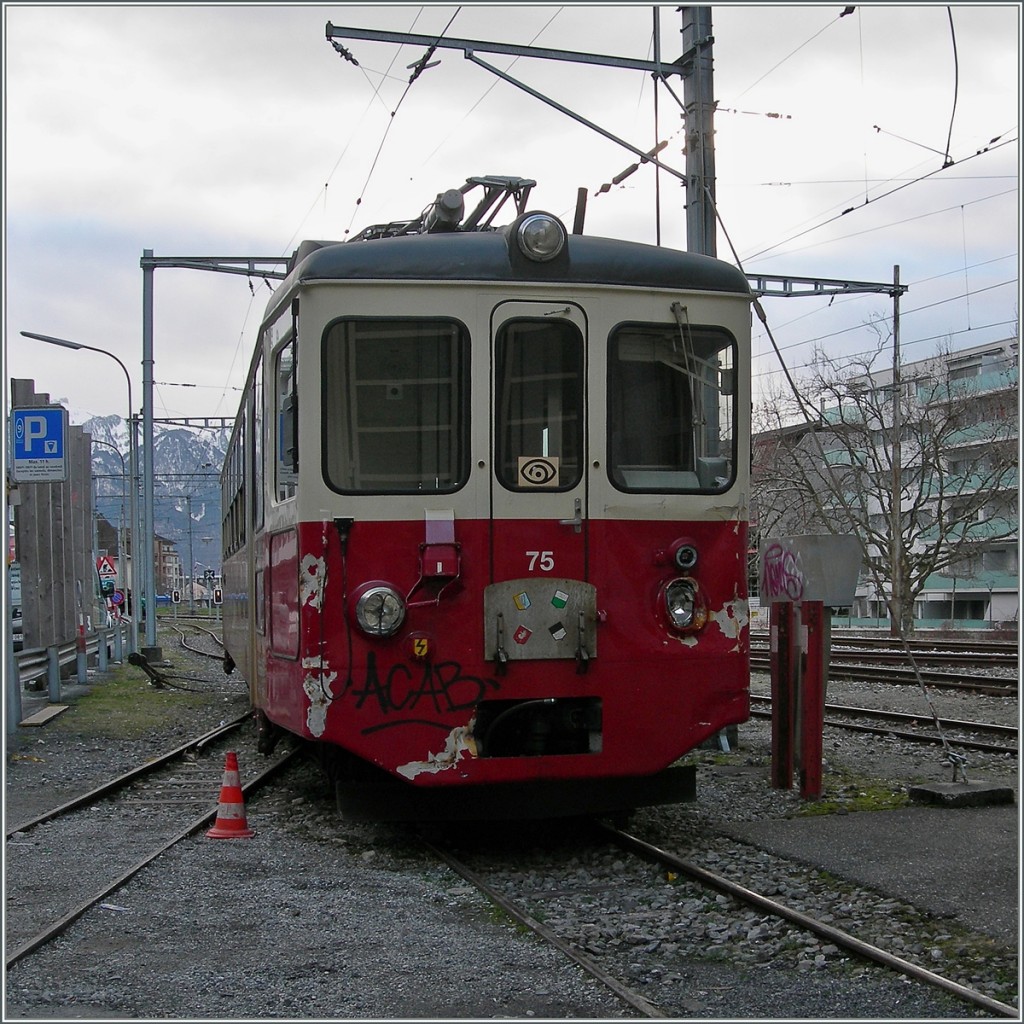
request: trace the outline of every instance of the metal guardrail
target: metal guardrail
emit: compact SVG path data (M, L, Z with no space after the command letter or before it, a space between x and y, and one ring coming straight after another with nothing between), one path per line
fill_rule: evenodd
M62 668L71 664L76 664L79 652L79 644L76 638L48 648L36 648L23 650L15 655L20 685L48 676L51 659L50 651L56 648L58 665ZM108 652L111 644L116 644L115 632L121 631L121 647L127 649L127 631L131 624L123 624L107 630L95 632L86 636L86 657L100 660L101 641L107 645Z

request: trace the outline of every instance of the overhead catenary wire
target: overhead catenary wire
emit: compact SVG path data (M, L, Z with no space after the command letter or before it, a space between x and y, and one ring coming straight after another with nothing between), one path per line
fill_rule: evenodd
M946 7L949 23L953 54L954 72L953 100L944 159L944 168L950 166L953 162L950 155L953 125L957 106L959 79L959 67L955 31L953 20L952 7Z
M845 16L854 10L849 7L842 12L794 49L765 72L736 96L736 101L750 91L804 48L820 36Z
M979 325L970 329L946 331L941 334L924 337L901 342L901 347L905 350L912 346L937 342L954 337L961 334L971 333L981 330L990 330L1015 328L1018 324L1018 320L1012 319ZM871 355L876 350L872 349L850 353L846 358L853 360ZM753 374L751 378L755 380L770 377L778 371L767 369ZM786 351L805 345L807 341L803 341L787 346L780 346L780 351ZM793 369L804 369L812 365L809 361L789 367Z
M398 113L414 83L418 80L420 73L426 66L426 56L410 78L397 103L392 111L373 158L362 187L353 207L352 215L345 233L349 233L364 195L375 173L377 165ZM461 10L461 5L453 14L447 23L444 29L437 37L438 41L443 38L454 22Z
M1017 258L1016 252L986 260L976 262L968 267L960 267L952 270L922 278L917 279L910 283L909 288L916 288L952 275L958 275L968 270L973 270L993 264ZM855 295L832 295L827 305L818 307L784 322L778 327L787 327L817 315L827 309L857 301L863 301L866 296L861 294ZM845 330L855 330L854 326Z
M1016 284L1016 279L1011 279L976 289L970 293L960 293L930 302L906 311L901 310L901 318L932 309L950 302L956 302L971 294L977 295L989 291ZM826 334L818 335L814 340L819 342L861 330L864 325L854 325ZM806 341L800 341L789 347L806 344ZM888 320L887 316L882 320Z
M961 210L962 208L1017 194L1018 189L1014 188L994 193L963 203L917 214L898 220L892 220L843 235L838 235L800 248L788 249L772 258L783 255L788 256L822 246L834 244L872 233L897 227L930 217Z
M760 257L788 243L826 226L850 214L889 197L942 172L946 167L940 167L905 182L871 200L848 207L840 213L830 217L775 243L747 256L748 260ZM960 162L962 164L992 150L991 146L963 158ZM1017 140L1013 139L1000 142L995 148L999 148Z

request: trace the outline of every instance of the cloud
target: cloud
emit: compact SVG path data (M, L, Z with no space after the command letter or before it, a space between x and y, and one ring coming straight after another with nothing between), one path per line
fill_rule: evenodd
M535 204L571 219L578 187L588 189L587 231L646 241L656 238L655 183L659 182L662 242L684 248L686 192L677 179L646 166L603 195L595 192L634 160L633 154L446 48L410 88L408 66L425 55L423 47L346 40L359 65L342 60L325 39L326 22L648 58L651 54L652 9L644 6L141 5L6 7L5 164L7 355L11 371L97 412L121 412L119 389L104 400L109 359L47 350L16 335L26 328L112 348L141 379L141 253L147 247L159 255L283 255L304 237L339 238L372 222L415 216L440 191L479 173L514 174L536 178ZM1018 176L1018 10L993 4L952 7L959 78L954 116L954 39L945 7L868 6L840 19L841 7L714 6L715 96L725 110L716 117L717 202L728 233L750 270L888 280L896 263L914 284L907 300L931 304L1015 275L1015 267L981 264L1016 252L1019 219L1015 189ZM159 388L159 400L178 414L230 414L268 293L257 281L255 297L244 278L161 269L156 280L156 378L200 384L201 388ZM655 124L649 74L484 53L480 57L642 149L669 138L664 161L683 170L684 123L669 90L659 89L659 123ZM820 336L861 315L837 303L812 317L793 299L780 314L795 345L811 322ZM1007 320L1015 310L1016 284L972 296L972 317ZM661 7L662 58L679 57L679 14ZM927 336L966 319L948 302L920 321ZM925 181L885 194L941 165L948 136L955 165ZM972 160L972 155L1000 134L1014 143ZM973 330L960 336L965 345L992 337ZM721 232L718 255L732 259Z

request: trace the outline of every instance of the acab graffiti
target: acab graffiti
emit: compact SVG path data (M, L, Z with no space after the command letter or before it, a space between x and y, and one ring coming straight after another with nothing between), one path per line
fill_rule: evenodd
M762 597L781 598L796 601L803 597L805 586L805 579L800 563L799 554L779 543L772 543L764 553L762 563L762 577L760 584Z
M402 663L394 664L383 676L378 667L375 652L370 652L367 657L365 675L361 684L350 679L340 697L354 700L356 710L360 710L369 702L374 702L382 715L423 713L424 709L439 715L471 709L491 691L500 690L499 682L492 678L482 678L464 673L460 664L453 661L434 663L427 661L415 666ZM373 726L367 731L402 724L405 718L394 720Z

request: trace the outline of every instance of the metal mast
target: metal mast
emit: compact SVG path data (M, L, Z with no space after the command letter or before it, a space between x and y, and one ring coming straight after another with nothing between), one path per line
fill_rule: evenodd
M703 6L681 7L683 55L679 62L682 66L686 139L686 204L687 250L717 257L715 202L715 165L713 116L715 105L713 89L712 28L711 8Z

